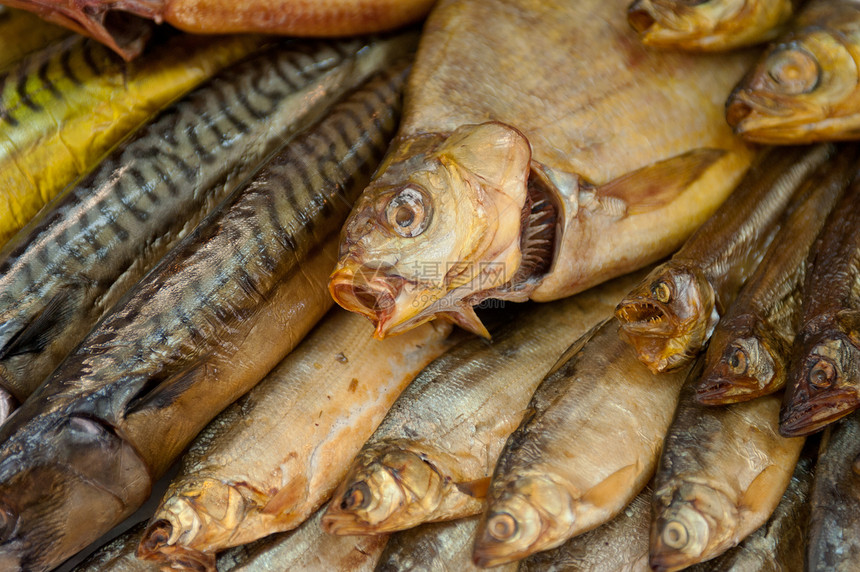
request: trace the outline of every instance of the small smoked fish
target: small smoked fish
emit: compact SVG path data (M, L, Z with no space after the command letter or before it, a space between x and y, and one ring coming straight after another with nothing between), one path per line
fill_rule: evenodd
M752 401L714 408L698 404L695 399L696 376L692 376L684 386L674 420L666 438L654 482L653 508L650 545L650 564L653 569L664 572L677 570L716 557L737 544L765 523L774 511L789 483L803 446L804 438L783 438L778 431L779 396L768 395Z
M537 389L520 426L509 438L495 468L487 499L487 505L475 544L474 559L479 566L492 566L522 558L536 552L558 546L573 536L597 527L615 517L645 486L655 471L663 440L669 427L687 369L683 367L657 377L638 361L631 347L619 338L617 321L610 318L594 328L569 348Z
M700 403L711 405L727 404L751 399L780 390L785 384L791 349L800 318L801 288L806 271L806 261L811 247L831 210L858 171L858 147L842 148L831 161L823 163L798 192L797 204L782 225L759 265L716 326L707 350L706 366L697 390L697 398Z
M217 572L275 572L286 571L309 572L372 572L382 554L388 540L388 535L360 536L345 537L326 534L321 528L320 523L324 508L320 508L316 513L295 530L270 536L247 545L235 547L218 556Z
M843 572L856 571L860 560L860 475L851 471L851 462L860 451L860 413L855 413L828 428L823 435L810 499L811 509L806 564L806 569L812 572Z
M415 44L412 35L374 41L361 40L326 44L316 41L275 48L232 68L161 114L158 119L110 156L87 178L61 195L0 252L0 387L22 401L40 384L131 286L218 203L257 169L264 159L281 147L292 135L316 121L341 95Z
M68 35L69 31L64 28L47 23L27 12L9 9L0 5L0 70L22 58L26 55Z
M795 338L780 418L780 432L787 436L809 435L860 407L860 208L860 179L855 179L829 215L807 261L808 268L804 283L801 324Z
M572 538L557 548L531 555L520 563L518 572L649 572L648 553L649 548L648 533L650 522L652 488L646 487L623 511L610 521L593 530Z
M451 521L426 524L391 535L377 566L374 572L478 572L482 569L475 566L471 560L472 546L479 519L478 515ZM493 568L493 572L514 572L518 569L516 562Z
M372 326L361 317L338 309L324 320L297 350L288 356L244 398L219 416L194 442L153 516L138 553L141 557L169 565L194 565L196 569L215 570L215 552L296 527L324 503L346 473L350 462L406 386L425 366L453 345L447 338L452 326L426 324L404 336L380 342L372 338Z
M809 0L792 25L792 30L770 46L760 60L736 87L727 102L726 117L736 133L751 141L773 144L797 144L838 140L857 139L860 131L860 86L860 53L860 4L855 0Z
M720 205L739 181L753 157L752 150L730 134L723 118L723 97L747 68L752 54L738 53L709 58L646 49L628 26L622 9L627 0L440 0L428 19L407 89L404 118L397 137L375 180L364 192L345 226L338 265L328 285L334 298L343 308L364 314L377 324L376 337L398 333L440 316L481 335L488 335L472 308L485 298L547 301L571 295L671 254Z
M403 393L353 462L345 481L337 488L323 522L327 531L337 534L371 534L405 529L427 521L449 520L479 513L483 508L483 495L504 442L517 427L538 384L568 346L606 315L638 277L627 276L574 297L526 310L512 322L493 330L492 342L476 339L463 343L425 369Z
M177 28L196 33L220 33L257 32L306 37L315 36L347 36L388 30L419 20L431 8L432 0L69 0L3 0L8 5L32 11L46 19L95 38L129 60L139 54L150 34L150 25L142 19L168 23Z
M222 409L252 387L292 349L331 305L323 283L334 262L339 231L355 198L376 168L394 131L405 69L401 65L339 103L318 125L295 138L244 187L233 193L138 283L0 429L0 570L38 572L50 569L129 515L148 497L153 481L163 474L189 442Z
M650 46L664 48L677 48L696 51L719 51L757 44L775 39L782 32L801 0L712 0L703 2L684 0L635 0L628 9L628 22L641 36L643 43Z
M0 73L0 247L4 244L47 203L77 178L91 171L115 145L168 104L220 70L261 47L266 40L256 36L204 39L170 33L140 61L128 64L95 42L77 36L69 37L27 57Z
M812 148L773 149L765 151L738 187L717 211L684 245L670 260L654 269L617 307L616 316L622 324L621 335L635 348L640 360L655 372L662 372L684 364L699 353L710 337L719 319L731 305L741 287L756 268L765 250L778 230L781 215L798 189L834 152L833 145L820 145Z
M157 564L137 558L135 554L136 549L145 529L145 523L141 523L103 546L75 568L73 572L159 572L160 568Z

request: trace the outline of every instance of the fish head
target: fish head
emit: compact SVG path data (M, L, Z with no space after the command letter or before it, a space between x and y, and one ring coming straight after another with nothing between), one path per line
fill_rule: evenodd
M615 314L621 323L620 335L635 348L640 360L654 372L663 372L681 365L698 352L710 336L719 317L716 311L714 290L700 269L674 261L669 261L655 269L617 305Z
M843 333L829 330L802 345L803 351L798 359L793 361L780 415L780 432L783 436L792 437L808 435L849 414L860 406L860 349L851 338Z
M337 489L322 519L322 528L328 532L341 535L360 534L371 534L401 530L420 524L430 512L438 506L442 498L445 483L441 475L425 456L391 446L387 451L381 451L377 448L366 450L356 459L347 477Z
M703 39L712 35L722 22L744 15L751 16L753 11L748 9L751 3L747 0L636 0L628 7L628 22L641 36L644 43L658 46L663 45L670 46Z
M564 485L561 480L548 473L524 475L506 484L494 483L490 486L498 491L493 494L477 530L472 561L480 567L493 567L523 558L533 553L557 546L566 540L566 533L573 525L575 518L573 506L574 501L569 492L569 487Z
M52 568L85 547L137 509L149 497L151 479L146 466L132 447L118 436L112 427L98 419L72 414L62 418L41 419L40 430L9 433L4 426L2 433L5 440L0 448L0 570L46 570Z
M785 374L783 365L781 346L775 337L769 336L759 328L755 328L747 321L734 320L731 324L720 323L710 340L704 372L697 387L696 399L704 405L716 405L734 403L751 399L774 391L784 384Z
M519 131L500 122L461 126L446 137L438 135L415 136L400 142L385 160L379 175L359 198L345 225L338 262L328 285L335 301L346 309L369 317L376 325L375 337L400 333L441 315L478 334L489 335L474 313L469 298L509 283L520 265L520 238L531 156L530 144Z
M703 484L686 482L677 487L655 492L653 516L650 537L650 564L652 569L665 572L681 569L711 557L730 545L733 531L737 528L739 516L735 506L725 494Z
M851 50L836 35L817 27L810 32L770 47L763 58L745 77L734 90L727 101L726 115L729 123L737 133L751 140L767 143L806 143L824 139L843 138L844 125L835 118L842 103L851 98L858 86L858 64Z

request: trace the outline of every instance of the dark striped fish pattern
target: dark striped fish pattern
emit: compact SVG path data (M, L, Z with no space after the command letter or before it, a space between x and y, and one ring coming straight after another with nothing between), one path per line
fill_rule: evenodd
M0 386L20 400L26 398L83 338L96 322L176 241L193 228L212 207L251 175L263 159L281 147L294 133L314 122L344 93L413 45L415 39L412 35L373 41L358 40L338 43L308 42L271 50L229 70L166 111L132 141L106 159L95 172L53 202L0 253Z
M50 569L131 513L148 495L151 486L195 435L224 407L255 384L300 341L332 303L325 286L335 261L339 231L353 203L376 168L393 133L399 109L399 95L406 73L402 66L349 97L314 128L293 141L247 185L230 196L146 276L0 429L0 569L36 572Z

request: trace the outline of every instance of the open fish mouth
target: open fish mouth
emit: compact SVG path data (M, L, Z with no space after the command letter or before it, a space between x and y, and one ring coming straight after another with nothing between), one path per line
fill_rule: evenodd
M669 312L659 303L649 300L635 300L627 302L622 302L616 310L616 315L622 322L622 326L628 334L638 334L650 336L671 337L677 335L677 327Z
M780 416L779 433L785 437L797 437L806 436L816 432L828 425L850 414L860 406L856 397L851 392L842 392L837 395L830 395L825 399L821 398L796 406L789 406L782 409Z
M796 99L781 97L761 91L752 91L738 88L729 98L726 107L726 119L736 133L742 133L756 129L776 126L787 128L804 125L817 118L815 110L799 103Z
M750 400L758 396L755 392L758 388L757 380L745 377L739 378L728 378L721 375L714 375L701 380L696 392L696 400L703 405L721 405Z
M215 554L208 554L177 544L171 543L172 539L176 532L172 523L166 519L160 519L149 525L137 550L137 557L146 560L155 561L166 568L172 568L197 572L210 572L215 570Z

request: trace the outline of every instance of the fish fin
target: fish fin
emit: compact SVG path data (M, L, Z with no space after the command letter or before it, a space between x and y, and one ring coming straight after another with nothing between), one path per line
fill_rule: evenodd
M52 329L67 319L70 307L66 302L68 298L68 291L64 289L56 294L41 311L26 324L22 329L12 336L0 350L0 360L24 354L38 352L44 349L53 336Z
M200 365L206 361L205 356L201 359L195 361L180 371L164 378L154 377L145 382L143 386L129 401L126 407L126 416L146 410L155 409L162 409L169 406L186 391L197 382L205 370Z
M556 372L575 355L580 352L587 343L603 325L613 319L613 316L600 321L578 338L574 343L569 346L557 360L545 377L548 377Z
M473 333L486 339L490 339L491 335L476 314L471 306L467 305L462 305L455 310L443 312L439 314L468 331Z
M846 309L838 312L836 316L836 320L839 326L842 330L849 338L854 345L860 346L860 311L854 310Z
M472 481L457 483L455 485L458 490L462 493L475 498L482 499L486 497L491 481L491 477L484 477L486 478L477 479Z
M611 216L629 216L656 210L673 201L695 182L715 163L728 152L722 149L700 148L644 167L601 185L592 191L586 188L581 191L579 201L584 207L596 203L595 207ZM589 196L588 192L594 192L594 197ZM623 204L624 212L620 213Z
M639 492L642 487L634 487L636 479L641 473L640 465L637 463L628 465L610 475L599 484L591 488L581 497L581 501L597 507L604 507L613 504L619 496L621 490L631 494L631 500Z
M766 511L771 512L781 496L783 491L776 491L775 486L784 476L784 469L776 465L771 465L764 469L752 482L739 500L738 504L739 508L755 513L760 514Z
M261 512L265 514L280 515L286 514L302 500L307 496L307 478L302 475L298 475L283 487L262 507Z

